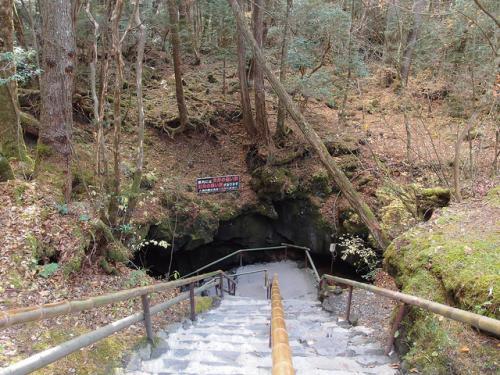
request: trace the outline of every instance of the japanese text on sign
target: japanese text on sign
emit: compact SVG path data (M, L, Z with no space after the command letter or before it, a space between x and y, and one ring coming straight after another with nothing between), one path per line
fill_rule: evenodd
M231 191L239 190L240 184L240 177L236 175L230 175L228 176L209 177L203 178L198 178L196 182L196 189L198 193L219 193Z

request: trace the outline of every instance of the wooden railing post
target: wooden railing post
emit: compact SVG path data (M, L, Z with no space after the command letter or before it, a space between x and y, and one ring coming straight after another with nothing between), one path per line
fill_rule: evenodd
M151 315L150 311L149 298L147 294L141 296L142 306L143 307L144 321L146 332L147 337L150 342L152 343L154 338L152 327Z
M195 319L195 308L196 308L195 304L194 287L194 283L190 283L189 288L190 288L189 292L190 304L190 317L191 321L194 321Z
M348 323L350 318L350 313L352 298L353 288L352 286L348 286L349 291L348 292L348 298L347 300L346 311L345 319Z
M224 296L224 291L223 280L223 276L221 273L219 276L220 295L220 297L223 298ZM228 289L229 291L229 288Z
M387 346L386 344L385 354L387 355L391 352L395 338L395 334L398 329L403 318L407 310L407 305L403 303L399 305L398 311L394 319L391 329L390 334L387 340Z

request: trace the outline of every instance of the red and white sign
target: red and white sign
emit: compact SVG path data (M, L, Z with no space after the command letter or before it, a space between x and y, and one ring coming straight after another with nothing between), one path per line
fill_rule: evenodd
M206 193L220 193L239 190L240 184L240 177L236 175L230 175L226 176L210 177L200 178L196 179L196 188L197 192L201 194Z

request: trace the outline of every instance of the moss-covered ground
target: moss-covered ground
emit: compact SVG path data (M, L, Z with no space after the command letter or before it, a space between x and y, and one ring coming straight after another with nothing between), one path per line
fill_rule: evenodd
M427 224L416 227L395 240L385 254L386 265L404 292L498 319L500 315L500 220L500 210L497 204L499 190L490 191L484 200L454 206L444 210ZM421 310L413 309L404 322L404 334L401 341L403 350L407 352L404 357L408 369L415 368L427 374L472 373L483 374L496 372L499 368L498 341L476 333L474 329Z

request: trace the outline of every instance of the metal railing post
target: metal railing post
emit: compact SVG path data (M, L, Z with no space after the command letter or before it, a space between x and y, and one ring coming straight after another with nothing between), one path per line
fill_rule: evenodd
M287 253L288 247L285 247L285 260L287 260Z
M407 309L407 304L403 303L399 305L398 311L393 322L391 329L390 334L387 340L387 344L385 350L385 354L387 355L391 352L395 338L395 334L398 329L401 322L405 314Z
M190 308L190 317L191 321L194 321L196 316L195 315L195 308L196 308L195 304L194 287L194 283L190 283L189 290Z
M243 255L241 252L239 255L239 259L240 267L242 267L243 263Z
M308 268L308 261L307 250L304 251L305 259L305 268Z
M348 297L347 301L346 310L345 320L348 322L349 322L350 316L351 305L352 299L353 288L352 286L348 286L349 291L348 293Z
M150 342L152 343L154 339L154 333L153 335L151 316L150 310L149 299L148 295L143 295L141 296L142 308L143 306L144 321L146 332L147 337Z

